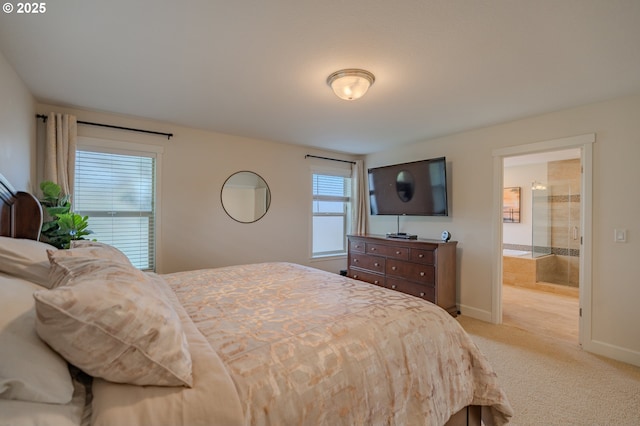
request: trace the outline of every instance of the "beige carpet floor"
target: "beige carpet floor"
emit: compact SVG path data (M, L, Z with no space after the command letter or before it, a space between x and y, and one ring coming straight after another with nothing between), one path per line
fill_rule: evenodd
M507 325L495 325L463 316L458 316L459 322L491 362L508 396L515 413L510 424L518 426L537 425L597 425L640 426L640 368L588 353L578 346L559 339L530 332Z

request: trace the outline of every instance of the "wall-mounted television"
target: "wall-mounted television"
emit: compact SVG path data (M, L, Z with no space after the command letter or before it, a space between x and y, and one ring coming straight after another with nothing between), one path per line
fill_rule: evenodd
M446 167L446 157L430 159L368 169L368 175L371 215L403 215L426 216L448 216L448 209Z

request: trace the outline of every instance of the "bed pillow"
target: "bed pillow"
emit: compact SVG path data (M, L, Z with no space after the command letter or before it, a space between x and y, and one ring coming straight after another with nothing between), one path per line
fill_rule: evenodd
M70 249L74 251L78 250L85 253L90 256L97 258L102 258L117 261L128 265L132 265L129 259L122 251L111 245L97 241L85 240L72 240L70 244Z
M70 249L66 250L48 251L48 262L50 262L49 284L49 288L54 288L60 286L63 281L69 282L78 274L82 275L88 273L92 265L97 269L102 264L94 262L95 259L101 259L113 261L133 268L133 266L125 254L113 246L97 242L82 240L73 240ZM73 261L59 262L52 260L52 257L59 259L64 257L75 258Z
M51 263L69 272L58 288L34 293L37 314L36 329L39 336L66 359L90 375L114 382L141 385L174 386L192 386L192 366L187 341L178 316L164 295L161 287L168 285L160 276L145 273L134 268L109 259L90 259L79 257L59 255L55 252L51 257Z
M55 247L45 243L33 240L4 237L0 237L0 271L37 284L49 288L49 278L50 264L48 259L47 250L57 251Z
M36 290L48 291L33 283L7 275L0 274L0 399L56 404L65 404L71 401L74 389L67 362L41 340L35 332L35 312L33 294Z

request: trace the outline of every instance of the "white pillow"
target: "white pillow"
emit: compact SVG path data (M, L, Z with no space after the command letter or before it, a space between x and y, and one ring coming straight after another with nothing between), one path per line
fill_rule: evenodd
M133 266L127 256L122 251L111 245L97 241L87 240L72 240L70 244L70 249L77 251L85 251L92 257L108 259L116 261Z
M71 400L74 389L67 362L41 340L35 332L35 314L33 294L35 290L47 291L37 285L18 278L0 274L0 399L7 399L56 404L66 404Z
M134 268L112 260L67 256L61 250L51 254L51 263L67 271L66 277L56 289L35 292L37 317L36 329L39 336L71 363L94 377L100 377L113 382L140 385L176 386L192 386L192 364L187 342L179 317L160 289L168 284L159 276L147 274Z
M40 285L49 288L49 275L50 267L47 250L57 250L54 246L34 240L24 239L18 239L6 237L0 237L0 272L4 272Z
M120 263L129 267L133 267L127 256L115 247L102 243L85 240L72 240L70 249L64 250L48 250L48 262L50 262L49 284L49 288L54 288L59 286L66 279L68 284L72 280L76 274L87 274L92 265L99 270L101 264L92 261L96 259L109 260ZM52 255L59 259L63 257L75 257L79 260L68 262L58 262L52 261Z

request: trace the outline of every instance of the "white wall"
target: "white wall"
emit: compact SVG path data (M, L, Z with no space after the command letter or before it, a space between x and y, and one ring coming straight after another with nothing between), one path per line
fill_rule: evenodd
M164 273L237 264L270 261L288 261L312 266L333 272L346 268L346 257L321 261L310 261L311 173L312 160L305 159L305 153L344 159L354 159L353 157L285 144L228 135L117 115L38 104L38 113L46 114L51 111L74 113L79 120L172 133L174 137L169 140L165 137L80 125L77 132L82 136L120 140L137 143L163 146L161 174L161 214L159 228L158 271ZM266 181L271 191L271 204L266 216L254 223L240 223L230 218L221 206L221 187L229 176L238 171L254 171ZM39 134L45 131L41 123L38 127Z
M32 96L20 78L0 52L0 173L4 175L17 190L27 191L31 192L35 186L33 181L35 180L35 130L36 126L35 109L35 102Z
M507 244L532 245L532 197L531 184L534 180L545 184L547 180L547 167L546 163L522 165L504 168L503 185L505 188L510 187L520 187L520 223L503 223L503 243Z
M422 237L437 237L444 228L450 230L458 244L458 298L462 312L481 317L491 312L492 276L492 252L494 232L492 228L493 166L492 150L498 148L550 140L596 132L593 157L593 214L592 315L592 338L601 348L608 347L620 357L640 365L640 311L640 279L640 202L637 186L640 181L640 94L609 101L542 115L486 128L421 142L391 151L372 154L366 157L367 167L371 167L441 156L446 156L450 164L452 209L450 218L431 218L401 219L403 231L417 234ZM395 229L395 218L371 217L371 230L380 234ZM613 243L614 228L628 229L628 243Z

